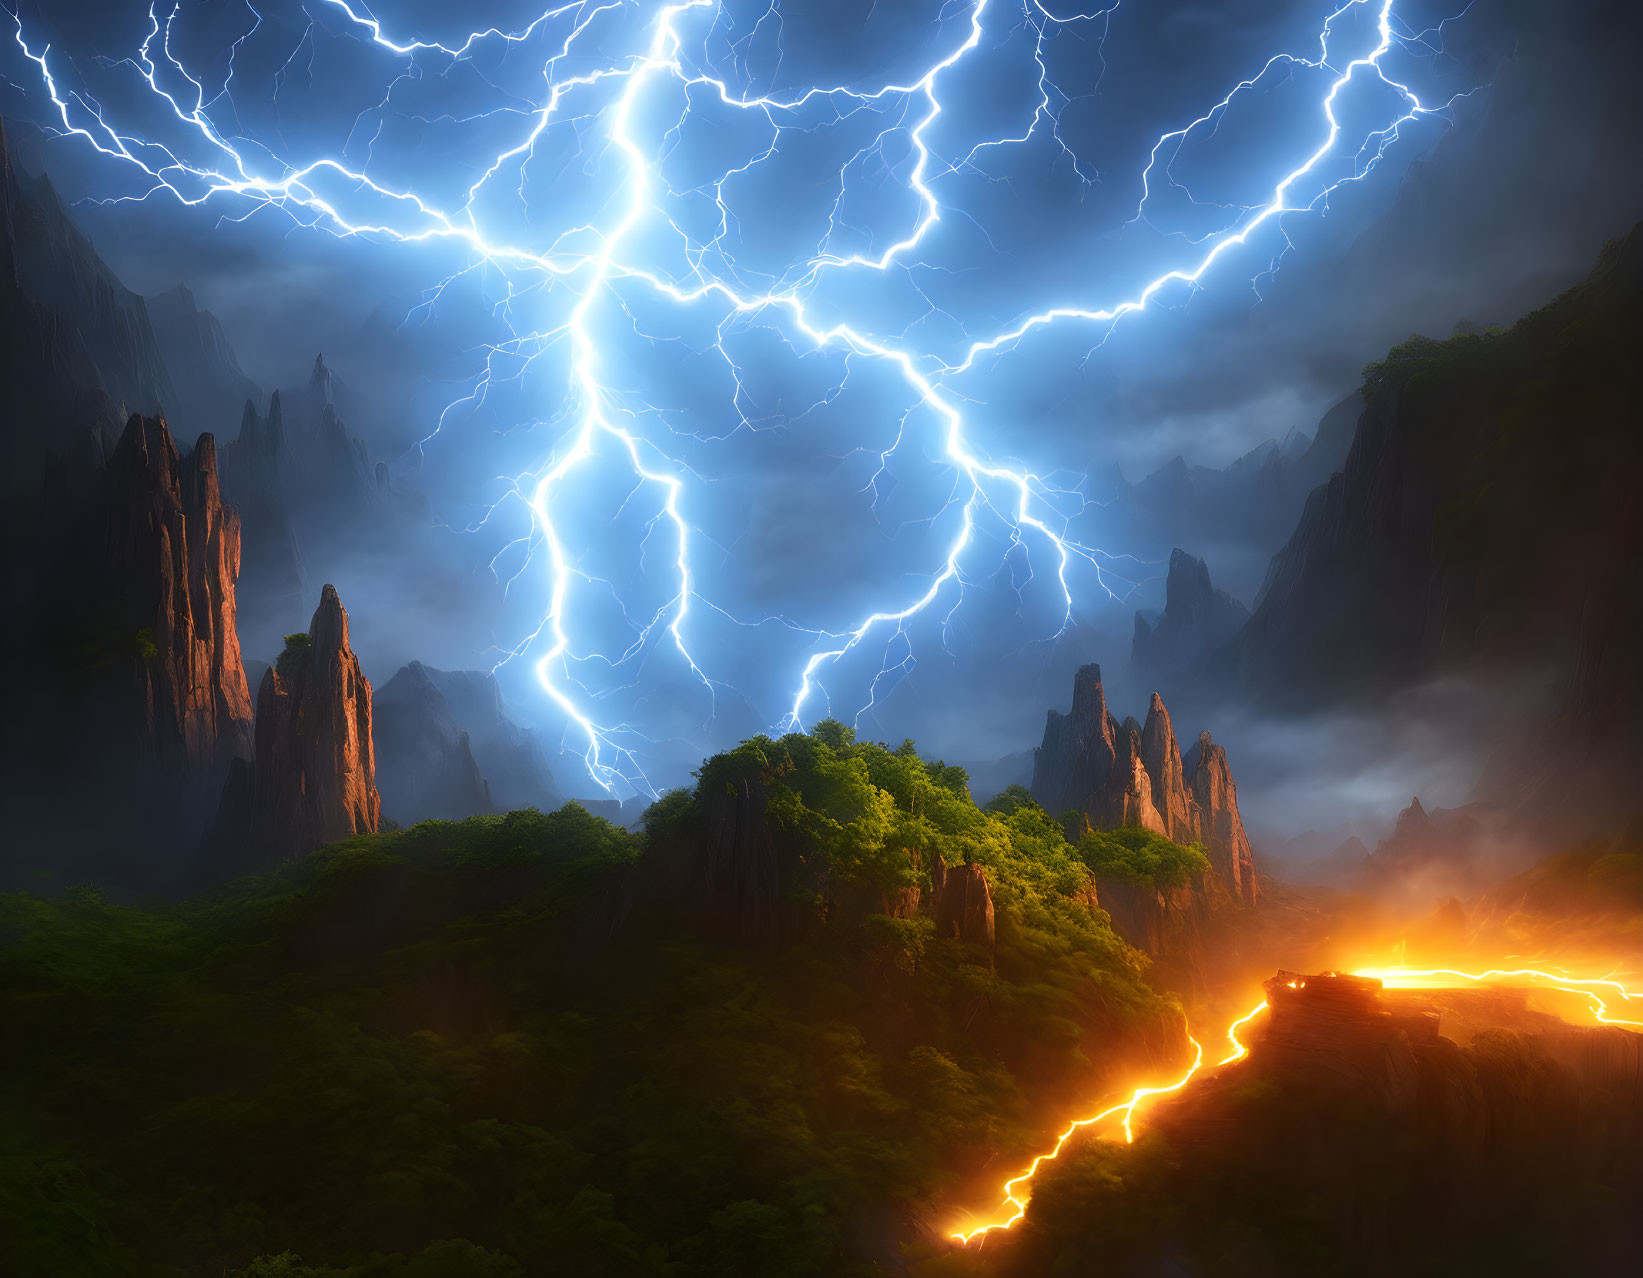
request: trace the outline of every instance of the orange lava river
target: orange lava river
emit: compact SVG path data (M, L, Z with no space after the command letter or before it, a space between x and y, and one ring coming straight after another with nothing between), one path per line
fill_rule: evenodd
M1586 1000L1596 1024L1643 1030L1643 1021L1613 1014L1611 1003L1643 1017L1643 991L1632 990L1610 977L1581 977L1530 968L1470 972L1457 969L1391 966L1352 968L1350 975L1378 980L1388 989L1455 989L1471 985L1543 990L1577 996ZM1025 1169L1002 1185L1003 1202L991 1218L949 1236L966 1245L996 1230L1008 1229L1024 1217L1031 1194L1031 1182L1042 1166L1055 1160L1070 1141L1088 1128L1118 1125L1127 1143L1133 1141L1136 1112L1151 1098L1179 1091L1205 1066L1205 1048L1188 1032L1195 1053L1192 1063L1174 1080L1137 1088L1126 1098L1094 1114L1073 1121L1047 1151L1034 1157ZM1223 1033L1228 1050L1211 1064L1212 1068L1233 1064L1248 1054L1248 1048L1240 1041L1239 1032L1267 1008L1264 998L1232 1022ZM1628 1004L1639 1001L1637 1010Z

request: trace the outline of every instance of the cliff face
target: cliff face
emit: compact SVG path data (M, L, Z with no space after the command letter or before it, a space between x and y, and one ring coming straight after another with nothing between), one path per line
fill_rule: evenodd
M824 860L802 852L803 834L782 837L769 818L769 785L784 765L778 761L774 775L757 759L727 755L703 771L696 793L703 822L694 862L683 879L656 883L676 910L679 898L693 899L693 908L719 932L770 950L812 933L822 923L858 924L867 915L931 918L938 936L955 939L984 952L991 964L996 941L995 912L990 883L981 864L948 865L938 853L925 865L917 853L910 854L913 869L927 868L930 890L917 883L887 888L862 879L836 877Z
M1190 790L1188 803L1189 819L1198 830L1217 874L1232 887L1234 894L1247 903L1253 903L1256 897L1255 873L1252 849L1242 824L1237 802L1236 790L1224 748L1214 743L1205 730L1182 762Z
M1107 789L1117 760L1118 725L1107 709L1099 665L1089 664L1077 670L1071 709L1067 714L1049 710L1043 742L1034 755L1031 791L1040 804L1054 815L1067 810L1080 811L1094 819L1106 812L1110 802Z
M347 615L333 586L326 585L305 642L294 642L263 677L257 700L254 762L251 770L250 817L252 837L282 855L301 855L324 843L380 828L381 800L376 786L372 720L372 691L349 644Z
M1510 671L1529 661L1575 676L1585 654L1605 651L1643 611L1643 590L1634 567L1643 551L1643 521L1630 478L1643 463L1643 444L1629 424L1643 395L1643 372L1634 354L1643 336L1643 227L1608 246L1590 278L1504 332L1464 335L1442 342L1415 336L1367 370L1366 404L1343 469L1311 495L1293 536L1275 557L1252 617L1215 673L1267 702L1314 705L1350 697L1366 697L1454 670Z
M249 752L251 706L236 628L236 583L240 559L240 525L236 513L221 500L213 436L204 434L186 460L180 457L164 419L132 416L106 468L107 577L139 635L130 725L140 752L196 776Z
M386 812L403 826L430 818L457 819L493 810L492 795L476 761L467 732L458 725L431 672L419 662L412 662L376 691L372 712L379 788Z
M950 937L984 948L991 958L996 942L995 911L990 889L983 867L975 864L962 865L949 869L938 854L931 869L932 895L929 910L935 924L937 935Z
M252 704L237 631L237 591L241 538L238 516L221 498L213 437L206 434L184 455L163 418L131 416L104 464L34 515L29 534L42 553L12 556L9 567L19 579L6 620L5 651L11 667L28 673L7 699L0 791L20 849L39 882L92 880L113 887L166 891L189 885L190 857L229 766L252 753Z
M29 260L37 248L43 218L34 198L34 183L13 166L0 121L0 317L7 339L0 343L0 381L7 387L8 409L1 427L7 459L0 481L9 497L25 494L37 500L48 460L68 464L75 473L88 474L102 465L125 416L115 404L119 391L112 378L105 378L77 318L30 291L38 282ZM8 566L7 577L18 576L17 566Z
M1120 726L1107 709L1098 665L1087 665L1075 677L1073 706L1068 714L1049 711L1043 743L1035 757L1032 794L1050 813L1079 812L1097 827L1134 826L1158 832L1179 843L1202 842L1210 859L1216 883L1243 904L1255 904L1258 894L1252 851L1241 821L1235 786L1224 750L1205 732L1183 757L1167 708L1154 693L1145 726L1130 719Z
M1213 588L1206 563L1178 548L1172 551L1166 583L1166 605L1162 614L1136 613L1131 658L1137 668L1154 677L1171 676L1228 642L1248 619L1249 611L1225 592Z

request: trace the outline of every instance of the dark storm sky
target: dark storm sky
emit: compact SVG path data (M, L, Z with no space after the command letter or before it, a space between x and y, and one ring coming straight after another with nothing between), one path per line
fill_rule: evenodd
M1639 5L1479 0L1463 6L1399 5L1427 50L1400 63L1428 101L1473 89L1447 119L1418 121L1369 178L1283 226L1291 245L1275 274L1264 270L1284 242L1267 237L1112 332L1058 327L964 385L979 448L1068 482L1117 467L1134 480L1173 456L1220 466L1263 440L1306 429L1356 383L1357 369L1411 330L1446 335L1457 321L1507 322L1581 276L1601 244L1643 216ZM1043 306L1116 299L1192 254L1191 240L1225 224L1225 206L1258 201L1318 127L1315 84L1276 76L1182 152L1177 168L1201 204L1162 191L1137 223L1140 173L1159 134L1192 120L1279 49L1303 53L1328 7L1266 0L1164 4L1125 1L1107 19L1055 24L1043 49L1060 127L985 154L937 189L949 209L900 291L842 290L817 301L938 354ZM300 381L317 350L357 394L354 429L458 527L498 499L497 479L540 464L556 438L566 370L555 356L480 413L458 413L421 457L404 455L481 370L503 281L475 272L428 308L426 291L464 264L446 248L336 238L226 196L189 209L163 193L141 202L97 203L142 191L139 175L84 144L15 127L52 122L38 67L13 48L0 63L0 102L30 168L46 168L115 272L145 295L185 282L222 321L246 371L265 388ZM716 548L701 555L707 580L742 618L782 613L806 625L840 629L929 569L943 481L899 467L877 512L859 508L852 448L882 449L907 406L868 369L833 400L833 357L798 358L782 334L755 327L742 336L742 411L772 432L742 432L737 448L691 445L690 463L711 482L700 517ZM242 0L182 4L173 50L207 88L213 120L298 162L327 154L444 199L473 181L518 125L517 114L459 127L450 118L524 100L541 69L513 48L459 65L401 59L366 44L330 5L270 0L256 25ZM1138 711L1144 689L1124 686L1131 612L1162 601L1155 565L1120 602L1081 589L1075 628L1053 643L1030 643L1012 619L1014 583L975 581L976 607L949 635L914 636L915 671L887 687L862 731L894 740L908 734L946 756L981 760L1031 745L1081 660L1100 659ZM413 657L449 667L487 664L539 617L547 586L537 564L503 600L486 567L517 525L496 534L444 535L358 568L356 641L375 678ZM969 11L955 5L789 4L779 36L757 6L732 5L714 70L761 93L821 83L879 84L928 65L963 36ZM132 133L158 137L169 126L129 64L150 26L147 8L125 0L23 0L19 18L31 49L50 43L60 90L82 86ZM863 116L789 139L738 204L737 263L751 279L815 250L843 158L864 145ZM722 739L769 726L785 710L802 654L752 629L715 653L735 674L708 732L675 671L647 666L636 710L654 712L667 781ZM694 436L723 436L737 424L702 330L636 301L608 361L638 400L665 408ZM947 90L931 150L951 161L983 138L1020 135L1038 100L1037 72L1020 12L994 3L978 58ZM850 250L882 252L917 212L905 189L912 159L903 132L854 169L838 219L862 234ZM373 11L396 36L455 42L474 27L520 28L536 14L523 5L386 0ZM507 218L508 234L550 239L584 208L574 181L590 164L572 147L543 166ZM749 159L739 122L704 113L666 160L678 184ZM554 717L525 670L504 672L521 714ZM615 544L642 535L590 501L583 516ZM621 52L615 36L566 62L572 75ZM430 582L462 577L473 606L454 611ZM1126 529L1095 526L1089 536L1121 555ZM1215 566L1240 535L1190 548ZM1407 788L1400 773L1365 808Z

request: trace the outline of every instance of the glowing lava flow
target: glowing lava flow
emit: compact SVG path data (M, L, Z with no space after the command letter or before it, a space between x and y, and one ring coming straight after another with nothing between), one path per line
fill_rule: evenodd
M1055 1160L1069 1141L1082 1130L1123 1113L1121 1125L1126 1142L1134 1142L1132 1123L1139 1104L1152 1097L1176 1092L1183 1088L1203 1067L1203 1046L1189 1034L1195 1053L1193 1062L1177 1080L1163 1085L1138 1088L1125 1100L1091 1116L1074 1121L1060 1136L1051 1150L1034 1158L1028 1168L1003 1185L1004 1201L1001 1211L1011 1211L1008 1216L979 1226L971 1230L954 1232L952 1238L966 1244L995 1230L1011 1228L1025 1213L1028 1197L1023 1197L1018 1188L1030 1182L1043 1164ZM1230 1024L1224 1035L1231 1049L1227 1055L1215 1063L1215 1067L1231 1064L1247 1056L1248 1050L1236 1036L1244 1026L1268 1006L1264 999Z
M1643 992L1631 991L1611 978L1577 978L1537 969L1492 969L1477 973L1447 968L1418 969L1401 966L1367 967L1354 970L1353 975L1378 979L1389 989L1429 989L1456 988L1457 980L1479 985L1503 985L1547 990L1584 997L1591 1003L1594 1018L1603 1025L1643 1028L1643 1021L1609 1016L1608 1006L1599 991L1627 1002L1643 998Z
M1492 969L1476 972L1447 968L1416 968L1401 966L1352 968L1350 975L1379 980L1385 989L1463 989L1461 983L1535 989L1584 997L1590 1002L1594 1018L1600 1025L1643 1028L1643 1022L1611 1015L1608 1000L1620 999L1624 1004L1643 999L1643 991L1632 991L1611 977L1579 977L1538 969ZM1070 1140L1084 1130L1123 1114L1121 1125L1126 1142L1134 1141L1132 1122L1138 1105L1148 1098L1181 1090L1203 1067L1203 1047L1188 1034L1196 1055L1188 1069L1175 1081L1159 1086L1137 1088L1127 1099L1100 1112L1071 1123L1048 1152L1035 1157L1025 1170L1004 1184L999 1218L966 1231L956 1231L949 1236L966 1245L996 1230L1009 1229L1023 1217L1031 1194L1025 1190L1043 1164L1056 1160ZM1238 1037L1239 1031L1268 1005L1264 1000L1229 1025L1225 1036L1232 1050L1215 1065L1219 1067L1239 1061L1249 1053Z

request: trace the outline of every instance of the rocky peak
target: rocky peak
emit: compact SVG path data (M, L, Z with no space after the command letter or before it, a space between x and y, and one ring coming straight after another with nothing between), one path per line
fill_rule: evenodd
M1192 809L1188 803L1182 757L1169 713L1160 696L1155 691L1151 697L1147 719L1141 734L1141 757L1150 780L1153 798L1168 833L1178 841L1189 841L1199 835L1194 826Z
M1075 675L1073 701L1070 712L1064 715L1052 709L1048 712L1043 746L1035 755L1032 791L1042 805L1054 813L1069 810L1089 812L1095 797L1106 784L1116 764L1118 727L1106 704L1099 665L1091 663L1079 669Z
M260 431L260 421L253 400L246 398L242 413L240 430L236 442L250 449L256 448Z
M1206 562L1177 547L1172 551L1166 583L1166 605L1162 614L1136 613L1131 660L1140 668L1154 674L1173 674L1182 670L1232 639L1249 616L1247 609L1228 594L1213 587Z
M136 626L141 640L133 690L138 747L145 754L196 776L248 751L250 737L251 706L237 634L235 585L240 561L240 527L237 514L222 502L213 436L205 433L187 458L181 457L163 418L132 415L106 467L107 504L106 554L110 585Z
M1071 809L1099 828L1131 826L1152 830L1183 844L1201 840L1209 856L1215 882L1238 901L1252 905L1258 896L1252 851L1238 812L1236 790L1224 750L1203 733L1187 755L1182 757L1168 710L1155 692L1144 727L1131 717L1118 726L1107 709L1098 667L1091 664L1078 672L1072 712L1066 716L1050 710L1043 743L1035 754L1032 794L1046 809L1056 814Z
M229 448L229 480L232 490L243 499L252 493L272 492L292 469L292 458L287 443L285 422L278 390L271 395L268 417L264 418L257 413L254 401L248 397L244 402L239 433Z
M317 354L308 385L310 390L327 406L333 403L333 383L331 370L326 366L322 354Z
M1233 778L1224 748L1214 743L1209 732L1205 730L1183 761L1191 802L1197 806L1196 824L1215 873L1233 890L1235 896L1246 904L1254 904L1257 897L1256 875L1252 849L1241 821Z
M324 843L380 828L380 797L376 786L372 715L372 691L349 644L348 619L334 586L326 585L306 636L292 636L276 664L265 673L258 694L251 808L252 835L281 855L301 855Z
M1184 615L1203 611L1213 604L1214 594L1207 563L1177 547L1172 550L1166 582L1166 611Z
M1169 831L1160 814L1151 780L1144 763L1141 725L1132 717L1127 717L1117 733L1115 766L1106 785L1106 804L1092 812L1097 824L1104 827L1133 826L1168 835Z
M285 431L283 408L279 390L277 389L271 393L267 426L267 433L272 438L277 438L283 443Z
M1412 796L1411 804L1398 815L1394 833L1394 839L1420 837L1430 824L1430 818L1418 796Z

